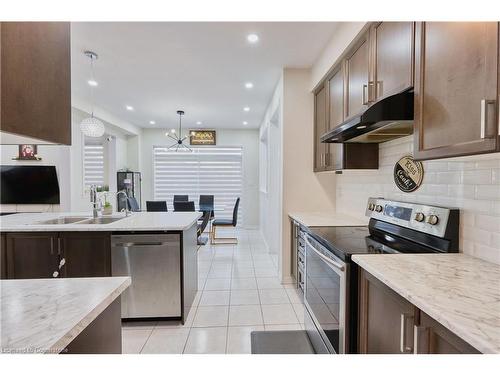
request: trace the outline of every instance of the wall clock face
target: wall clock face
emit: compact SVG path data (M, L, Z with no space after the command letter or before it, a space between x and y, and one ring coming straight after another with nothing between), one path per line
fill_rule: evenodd
M412 156L408 155L398 160L394 168L394 180L396 185L401 191L406 192L412 192L419 188L422 182L424 173L423 166L421 162L414 160Z

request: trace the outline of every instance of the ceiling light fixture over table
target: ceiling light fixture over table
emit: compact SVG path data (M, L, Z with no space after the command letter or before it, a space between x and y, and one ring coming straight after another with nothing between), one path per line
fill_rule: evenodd
M168 146L168 150L176 148L175 149L176 153L180 148L183 150L187 150L191 152L192 152L192 149L188 146L183 143L188 137L188 135L182 137L182 116L186 113L182 110L178 110L177 113L179 116L179 127L178 134L177 134L175 129L171 129L170 133L166 133L167 136L175 141L176 142L169 147Z
M83 120L80 124L80 128L83 134L89 137L97 138L103 136L105 131L105 127L103 123L98 119L94 117L93 96L93 87L97 86L97 81L95 81L93 73L93 64L94 60L97 60L98 56L95 52L89 51L84 51L85 56L87 56L90 60L91 79L88 82L90 89L91 116ZM92 82L96 84L92 84Z

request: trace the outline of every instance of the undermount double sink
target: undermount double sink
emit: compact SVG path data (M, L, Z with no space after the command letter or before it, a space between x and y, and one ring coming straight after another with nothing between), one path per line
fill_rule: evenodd
M60 217L58 218L42 221L36 223L34 224L41 225L52 224L56 225L67 224L109 224L115 222L124 218L125 217L99 217L95 218L83 217Z

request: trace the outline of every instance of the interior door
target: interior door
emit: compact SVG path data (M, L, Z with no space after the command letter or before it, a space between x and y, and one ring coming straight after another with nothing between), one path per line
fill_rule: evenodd
M346 119L361 112L369 105L369 94L370 88L368 87L369 83L369 52L368 33L353 50L346 60L347 90L347 108Z
M414 22L380 22L373 27L372 33L375 67L375 88L374 92L375 100L402 91L407 88L413 86L413 60L414 40L413 36Z
M416 25L415 39L416 43L415 109L415 156L419 159L425 159L455 156L495 151L498 140L498 73L499 52L498 23L490 22L421 22Z

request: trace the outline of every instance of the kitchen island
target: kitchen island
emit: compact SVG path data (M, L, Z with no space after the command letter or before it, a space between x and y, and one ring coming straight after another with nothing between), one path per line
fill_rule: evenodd
M120 296L130 284L130 277L112 277L108 278L5 280L0 281L1 293L0 297L1 307L1 352L19 354L28 353L121 353L121 337Z
M185 321L197 292L197 222L202 214L197 212L134 212L129 216L122 214L98 217L96 221L87 213L49 213L17 214L0 217L1 243L1 279L69 278L90 277L131 276L132 286L123 294L122 318L177 318Z

